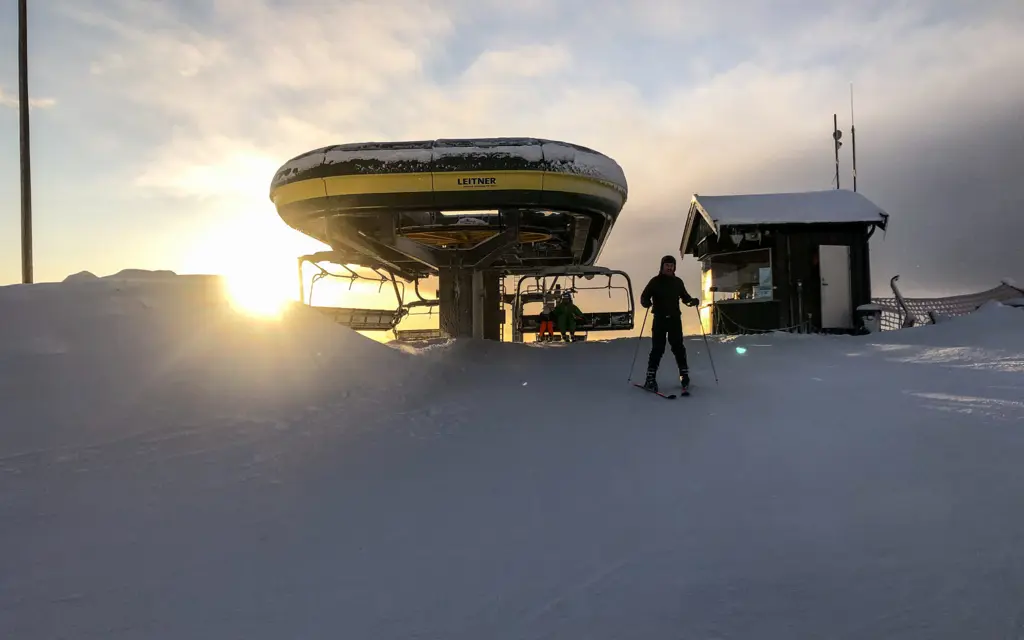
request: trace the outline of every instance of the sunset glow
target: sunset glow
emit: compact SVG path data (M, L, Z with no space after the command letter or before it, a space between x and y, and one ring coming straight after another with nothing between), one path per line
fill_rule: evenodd
M256 271L252 272L241 271L224 275L225 293L231 306L241 312L254 316L269 319L276 319L280 318L288 304L296 300L295 295L288 296L288 289L277 273Z

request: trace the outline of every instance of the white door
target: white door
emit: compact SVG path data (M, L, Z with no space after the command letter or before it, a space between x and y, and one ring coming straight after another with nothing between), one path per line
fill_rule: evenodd
M819 250L819 262L821 282L821 316L823 329L848 329L853 327L850 270L850 247L845 245L820 245Z

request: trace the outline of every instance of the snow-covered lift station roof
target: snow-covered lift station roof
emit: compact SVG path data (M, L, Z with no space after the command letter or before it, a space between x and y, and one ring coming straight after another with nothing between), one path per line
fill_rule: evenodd
M307 152L293 158L278 169L271 183L271 199L281 186L311 177L321 177L325 175L386 174L426 172L493 170L497 167L506 170L542 170L550 173L576 175L608 183L626 195L627 183L623 169L615 160L590 148L566 142L537 138L503 138L417 140L401 142L371 142L331 145Z

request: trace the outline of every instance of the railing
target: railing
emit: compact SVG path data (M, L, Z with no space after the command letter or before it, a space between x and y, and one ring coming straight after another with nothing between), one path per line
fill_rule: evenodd
M909 298L903 297L896 285L897 275L890 282L895 297L873 299L873 303L881 307L881 327L882 331L932 324L944 317L953 317L966 315L974 311L984 304L991 301L1003 302L1024 296L1024 291L1012 285L1007 281L1003 281L999 286L980 292L947 297L931 298Z

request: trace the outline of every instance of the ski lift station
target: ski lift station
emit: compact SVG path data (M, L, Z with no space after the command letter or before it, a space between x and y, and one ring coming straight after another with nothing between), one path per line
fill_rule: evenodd
M342 324L361 331L393 331L398 339L469 337L503 340L507 307L512 310L512 341L522 341L525 333L537 330L541 306L553 296L557 287L571 293L586 289L607 289L611 308L585 312L576 329L584 340L589 331L622 331L634 328L633 286L625 272L595 266L628 195L624 172L614 160L590 149L569 143L531 138L493 138L347 144L320 148L287 161L274 176L269 195L284 223L331 248L298 258L300 301L312 305L314 284L325 277L372 280L394 290L398 305L394 310L315 307ZM409 315L438 312L439 328L400 331L399 324ZM423 296L419 280L438 277L438 296ZM316 269L307 296L304 273L307 262ZM508 276L515 276L515 290L505 291Z
M847 333L859 332L858 308L872 303L869 240L878 228L886 230L889 214L857 192L837 189L817 192L692 197L680 246L681 255L693 255L702 264L701 297L701 318L706 331L719 334L737 334L776 330Z

